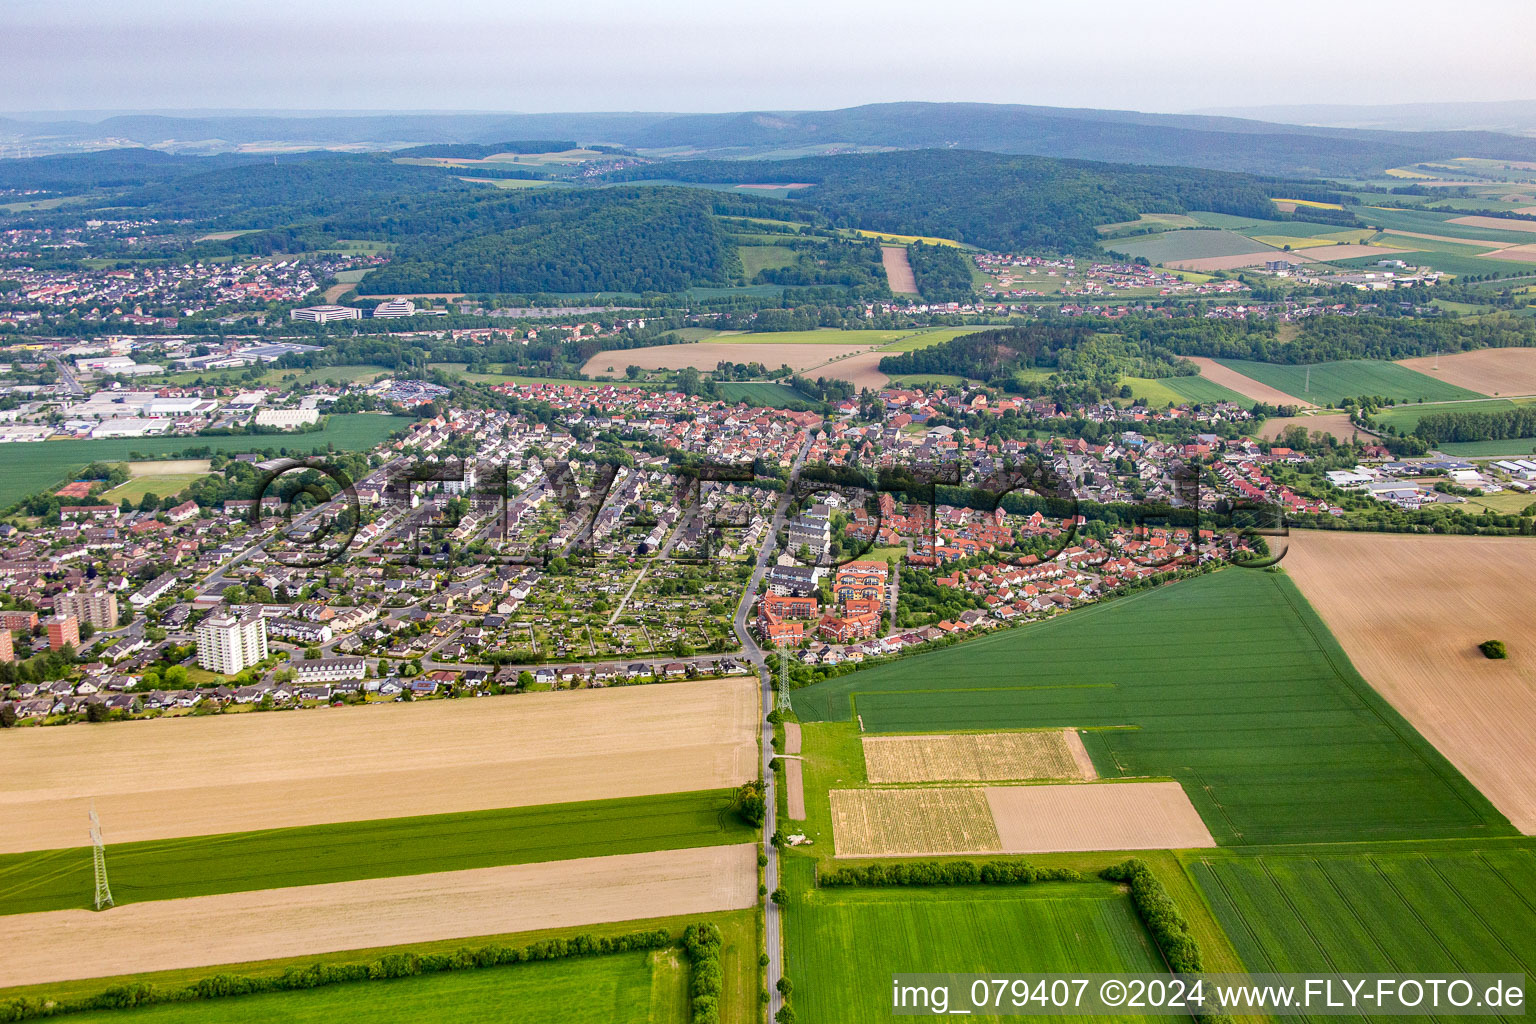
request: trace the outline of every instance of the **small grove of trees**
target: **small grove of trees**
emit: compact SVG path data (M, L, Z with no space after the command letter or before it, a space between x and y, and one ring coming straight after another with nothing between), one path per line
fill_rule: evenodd
M719 1024L720 1018L719 1004L723 986L724 976L721 961L722 936L717 926L712 923L688 925L683 934L683 948L692 967L690 994L693 1024Z
M765 786L762 780L750 780L736 789L733 799L732 809L743 821L755 827L762 826L766 816Z

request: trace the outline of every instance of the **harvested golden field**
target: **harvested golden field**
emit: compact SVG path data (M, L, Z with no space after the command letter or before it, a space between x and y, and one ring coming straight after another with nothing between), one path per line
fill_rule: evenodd
M1527 539L1318 532L1292 532L1284 566L1332 630L1360 673L1525 834L1536 834L1536 619L1532 612L1533 581L1536 577L1536 542ZM1491 638L1507 643L1509 660L1487 660L1475 645Z
M1363 438L1374 437L1372 433L1353 424L1345 412L1324 415L1291 417L1273 417L1265 420L1258 435L1265 440L1275 440L1289 427L1298 426L1305 428L1309 435L1314 432L1320 432L1348 442L1356 433Z
M965 788L832 790L829 794L833 821L835 855L839 857L924 855L958 853L997 853L1003 851L983 789L972 787Z
M719 680L279 713L173 718L105 725L13 730L5 739L7 770L0 775L0 853L79 846L84 842L89 801L94 798L110 843L142 840L729 787L756 776L757 680L745 677Z
M1528 232L1536 234L1536 221L1528 221L1478 215L1470 215L1450 219L1447 223L1496 230Z
M946 735L866 736L862 741L869 783L976 782L1045 779L1091 779L1097 776L1075 729L1043 731Z
M794 820L804 820L806 816L804 794L802 761L797 758L786 758L784 762L785 776L787 817Z
M206 966L560 927L747 908L757 904L756 845L743 844L383 878L130 904L101 912L74 910L0 916L0 987Z
M1207 357L1186 357L1199 366L1200 375L1254 400L1277 406L1286 405L1312 408L1312 404L1301 400L1230 369Z
M890 378L879 370L879 362L890 352L877 351L864 352L817 367L806 375L812 379L823 376L846 380L860 388L869 388L877 391L889 385Z
M826 344L697 342L608 351L593 356L581 369L584 374L594 377L623 377L628 366L637 365L648 370L671 370L693 367L701 371L713 371L721 361L744 363L757 362L772 370L786 364L795 370L802 370L825 363L837 357L868 351L869 345Z
M914 273L910 264L905 246L881 246L882 260L891 292L897 294L917 294L918 290Z
M1483 394L1507 396L1536 394L1536 348L1490 348L1481 350L1438 356L1417 357L1398 361L1400 365L1439 380Z
M1100 850L1179 849L1216 846L1215 841L1181 787L1177 782L1129 782L1108 784L987 787L984 792L994 818L1003 851L1009 853L1038 853Z

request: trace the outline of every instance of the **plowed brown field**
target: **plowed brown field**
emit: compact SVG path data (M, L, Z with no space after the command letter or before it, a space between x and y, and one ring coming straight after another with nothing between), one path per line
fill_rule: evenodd
M110 843L728 787L755 777L757 680L737 679L279 713L247 714L10 731L4 738L5 770L0 776L0 853L81 846L86 838L88 803L94 798Z
M1447 355L1412 358L1398 361L1400 365L1434 378L1481 394L1506 396L1536 394L1536 348L1489 348ZM1446 406L1446 410L1454 410L1455 406Z
M1293 532L1284 566L1332 630L1361 674L1525 834L1536 834L1536 563L1536 542L1529 539L1391 535L1336 532ZM1487 660L1475 646L1486 639L1503 639L1509 650L1508 661Z
M130 904L99 913L79 909L0 917L0 987L245 962L347 950L752 907L757 901L756 847L751 843L732 846L637 854L365 880Z

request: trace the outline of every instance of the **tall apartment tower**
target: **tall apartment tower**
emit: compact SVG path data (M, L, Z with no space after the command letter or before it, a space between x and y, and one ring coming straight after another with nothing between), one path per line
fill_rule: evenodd
M263 660L268 654L267 637L265 623L258 613L241 618L230 614L213 614L196 626L197 658L198 664L207 670L226 675L233 675Z
M59 650L66 646L70 647L78 651L80 645L79 620L73 616L65 615L59 615L47 620L47 632L50 650Z
M87 590L78 590L62 594L56 599L55 608L61 614L71 616L84 623L88 623L99 629L114 629L118 623L118 604L116 595L103 587Z

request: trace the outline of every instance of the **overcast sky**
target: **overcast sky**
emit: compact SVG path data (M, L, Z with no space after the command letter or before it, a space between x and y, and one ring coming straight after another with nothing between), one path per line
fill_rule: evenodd
M1173 111L1242 104L1536 99L1536 0L1178 0L767 0L754 4L699 0L245 0L0 0L0 108L11 110L248 108L537 111L806 109L900 100L962 100Z

